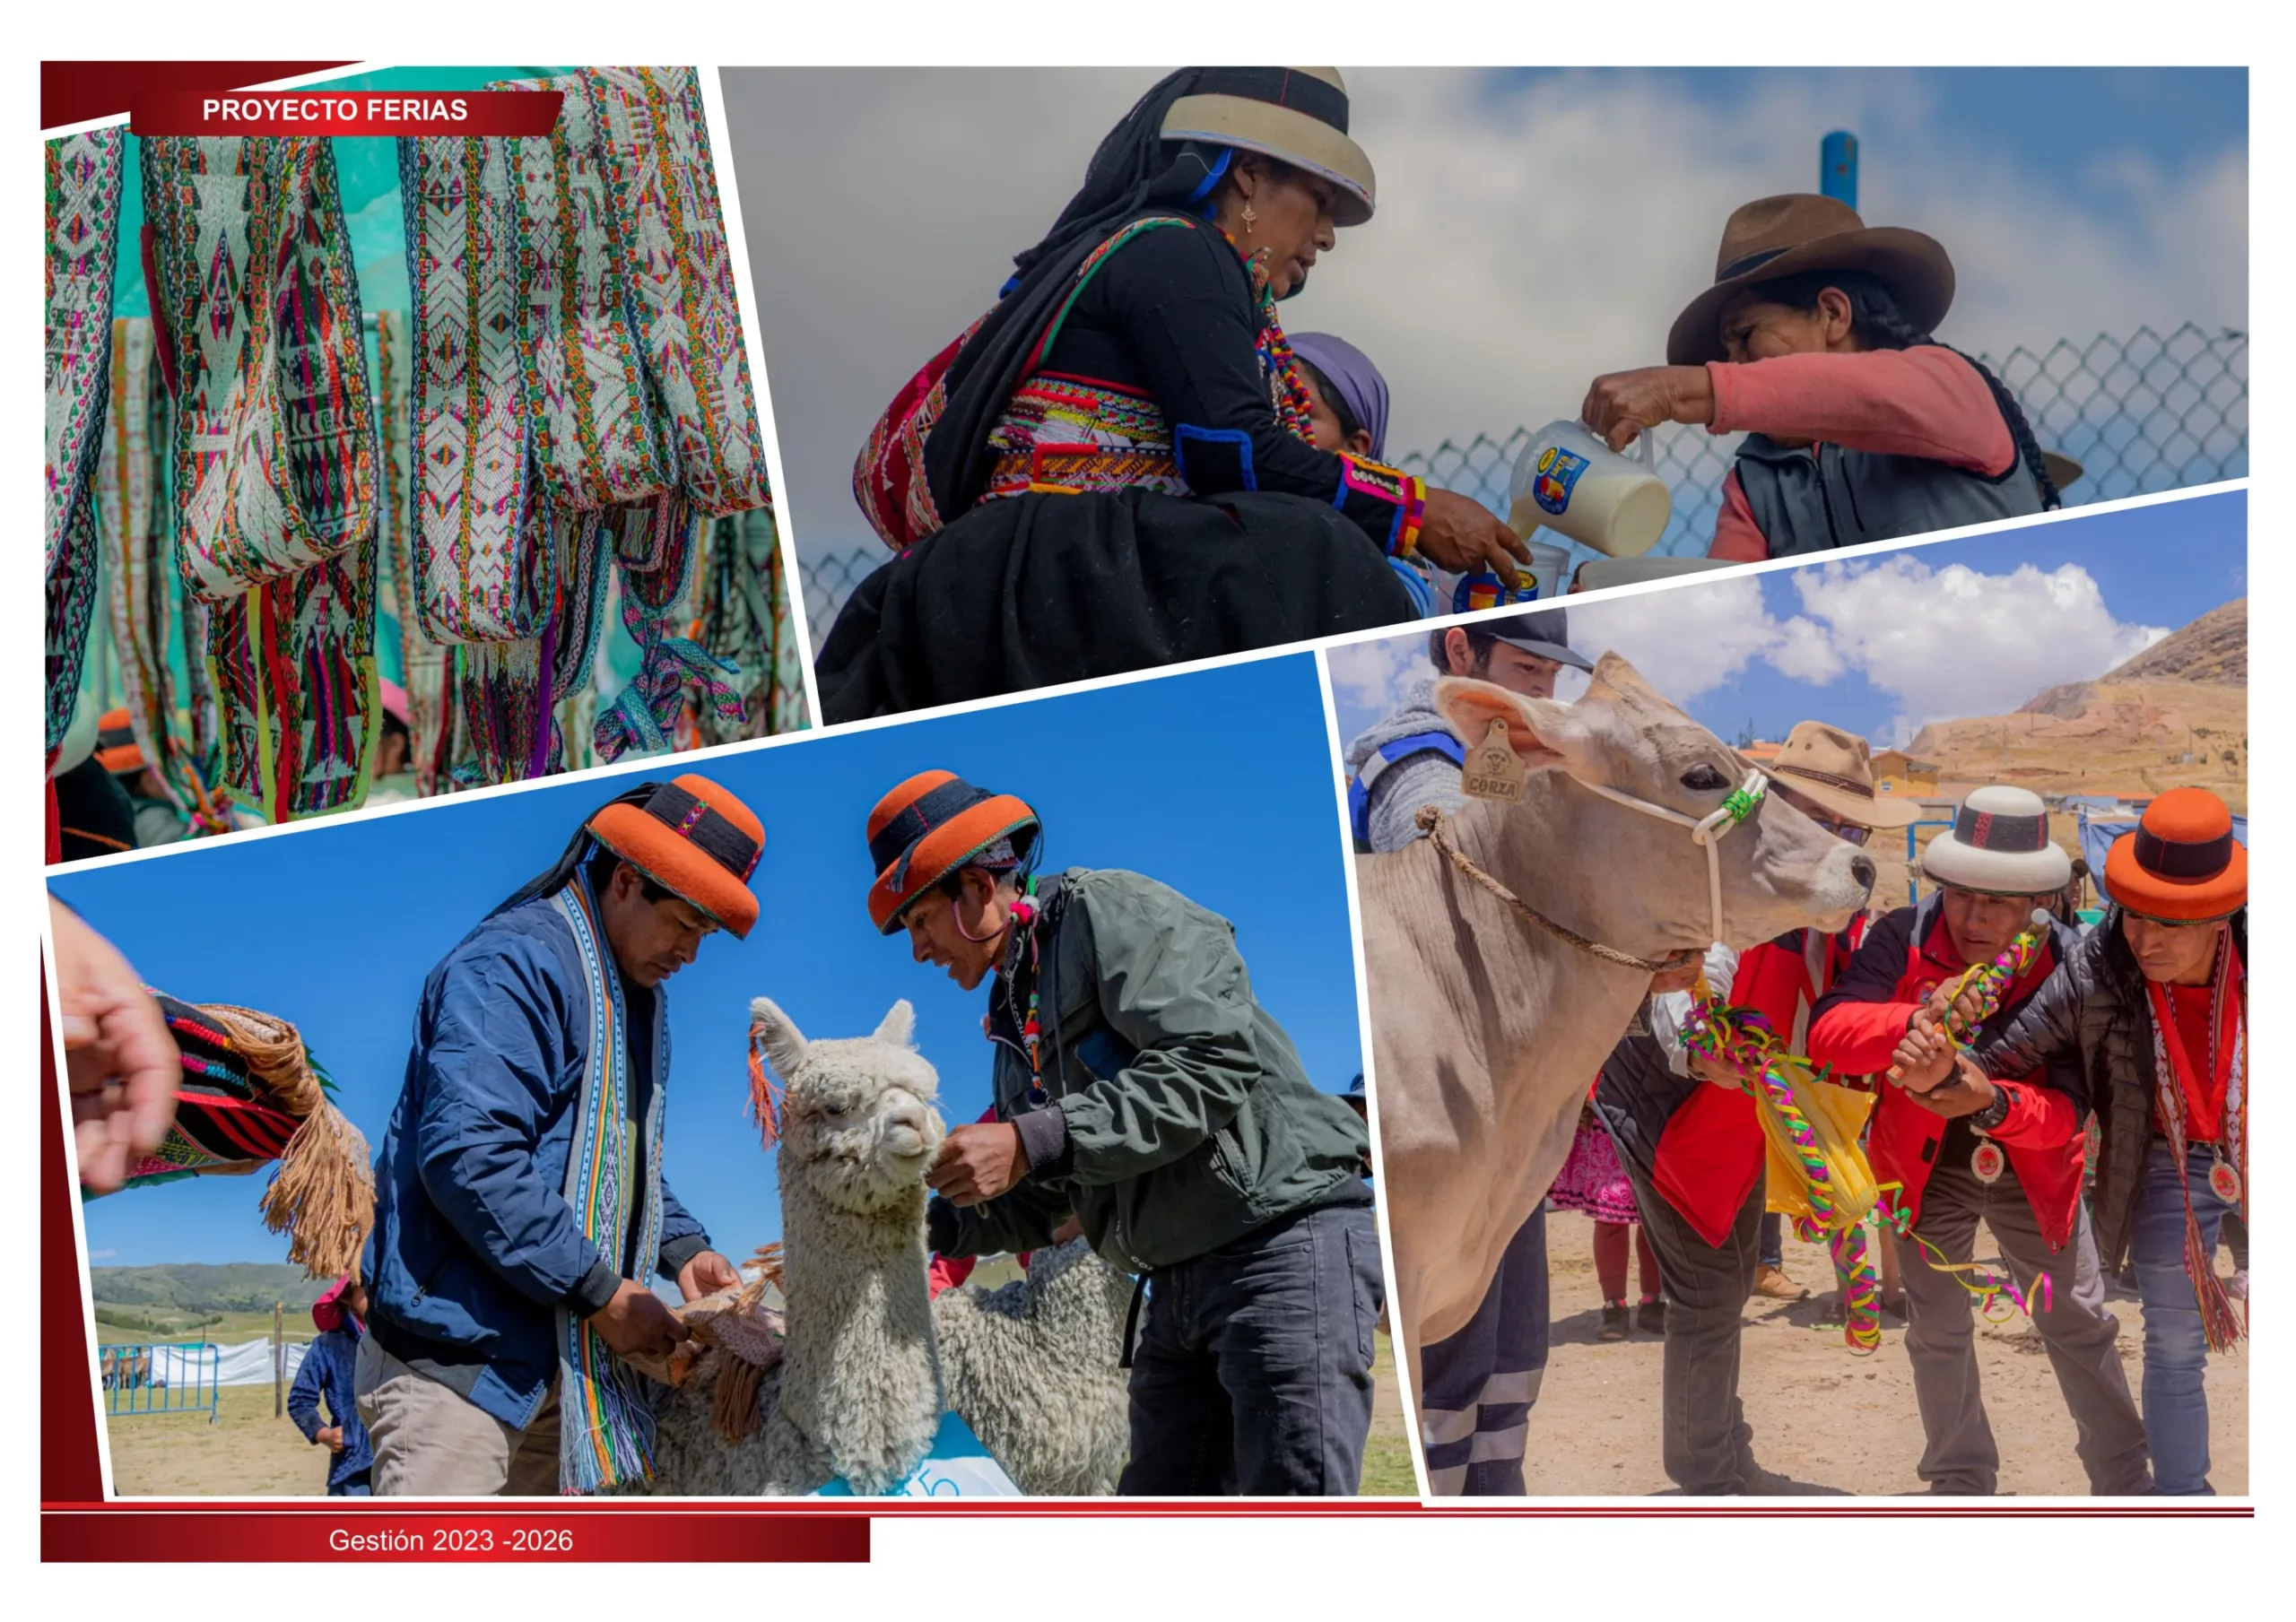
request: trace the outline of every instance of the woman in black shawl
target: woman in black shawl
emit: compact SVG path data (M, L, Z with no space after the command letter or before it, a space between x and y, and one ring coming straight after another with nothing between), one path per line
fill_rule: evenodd
M1365 457L1313 448L1307 397L1275 313L1344 227L1370 218L1374 183L1369 160L1347 134L1346 93L1332 69L1189 68L1163 79L1100 144L1083 184L1042 241L1021 255L996 305L895 398L856 465L856 499L899 557L863 581L822 646L815 665L825 719L845 721L1396 622L1414 612L1396 570L1418 557L1456 572L1512 567L1527 554L1506 525L1474 501Z

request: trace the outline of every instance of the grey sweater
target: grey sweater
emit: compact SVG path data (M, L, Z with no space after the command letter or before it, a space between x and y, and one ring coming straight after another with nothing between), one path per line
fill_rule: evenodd
M1372 850L1383 853L1402 849L1420 835L1413 820L1420 806L1431 803L1448 814L1465 803L1457 764L1439 753L1428 750L1391 766L1378 775L1370 789L1368 823ZM1449 732L1448 724L1433 706L1434 679L1431 674L1409 690L1401 707L1368 728L1347 746L1345 762L1351 776L1358 776L1377 749L1393 740L1431 731Z

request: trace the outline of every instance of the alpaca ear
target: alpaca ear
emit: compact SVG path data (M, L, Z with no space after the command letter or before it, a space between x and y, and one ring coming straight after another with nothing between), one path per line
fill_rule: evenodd
M796 1026L770 999L761 996L754 999L751 1006L751 1034L776 1071L786 1080L802 1064L809 1044Z
M914 1014L912 1006L906 999L896 1002L874 1033L875 1039L907 1047L913 1046Z

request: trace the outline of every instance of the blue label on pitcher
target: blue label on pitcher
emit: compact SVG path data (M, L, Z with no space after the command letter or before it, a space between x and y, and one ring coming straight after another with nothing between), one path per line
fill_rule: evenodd
M1557 447L1549 447L1541 454L1531 490L1538 507L1550 514L1561 515L1566 509L1574 486L1589 464L1587 458Z
M1454 612L1467 612L1537 601L1538 585L1535 575L1528 569L1519 569L1511 587L1495 573L1485 571L1462 577L1455 588L1452 607Z

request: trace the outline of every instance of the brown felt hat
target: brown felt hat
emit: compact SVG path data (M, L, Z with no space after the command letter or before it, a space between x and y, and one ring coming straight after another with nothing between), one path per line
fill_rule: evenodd
M759 915L759 904L749 884L762 851L765 833L758 818L734 794L699 774L685 774L659 785L641 802L613 801L594 815L587 826L595 839L661 886L699 909L737 938L745 938Z
M1878 796L1874 789L1867 740L1822 722L1797 723L1764 771L1781 786L1822 806L1839 820L1870 828L1898 828L1920 820L1921 807L1909 801Z
M1667 360L1670 365L1699 365L1726 359L1720 334L1720 317L1726 302L1743 288L1807 272L1855 270L1871 274L1888 287L1904 317L1918 331L1929 332L1943 320L1953 299L1955 273L1944 247L1924 233L1900 228L1869 228L1848 204L1819 195L1791 194L1748 203L1733 213L1725 227L1713 285L1692 301L1674 323L1668 337Z

